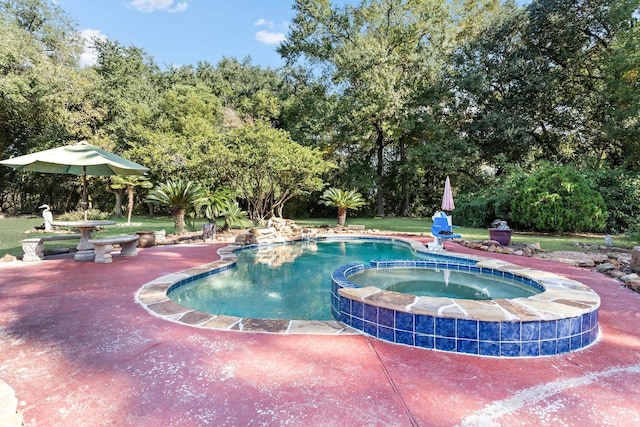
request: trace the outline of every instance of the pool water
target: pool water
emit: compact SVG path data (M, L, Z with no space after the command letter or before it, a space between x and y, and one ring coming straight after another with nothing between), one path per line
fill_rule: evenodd
M179 304L192 309L209 313L251 318L313 320L332 320L331 307L331 272L342 265L353 262L367 264L372 260L393 259L441 259L436 255L417 253L404 243L391 243L387 240L374 241L362 240L343 241L310 241L240 250L236 252L238 259L235 267L197 280L171 291L168 296Z
M416 268L387 268L381 269L371 268L348 276L349 281L361 287L372 286L391 291L422 296L443 297L479 300L508 299L533 296L541 291L530 286L514 280L474 273L444 269Z

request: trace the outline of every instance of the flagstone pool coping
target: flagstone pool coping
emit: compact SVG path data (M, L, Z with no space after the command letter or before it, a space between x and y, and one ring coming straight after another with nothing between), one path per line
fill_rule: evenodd
M544 291L531 297L508 300L477 301L448 298L418 297L374 288L340 289L340 297L362 301L367 300L369 304L389 310L458 319L495 322L514 322L551 321L570 318L579 318L593 312L597 323L597 309L600 305L600 296L589 287L577 281L552 273L521 266L503 260L466 254L465 257L476 261L476 267L489 273L496 272L527 278L544 287ZM218 250L220 260L160 277L143 285L136 294L135 300L153 315L162 319L195 327L210 329L262 333L291 334L323 334L327 335L360 334L364 332L337 321L270 319L245 318L220 314L212 314L190 309L175 302L167 296L172 288L233 267L238 258L234 252L242 248L237 245L228 245ZM383 237L387 240L404 242L419 251L429 251L424 245L416 240L398 237ZM371 238L371 235L351 235L347 236L333 235L329 239L346 239ZM597 333L597 324L589 326L591 333L589 344L595 341Z

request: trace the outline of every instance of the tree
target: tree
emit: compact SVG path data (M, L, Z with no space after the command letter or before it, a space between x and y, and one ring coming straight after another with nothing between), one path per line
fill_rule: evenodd
M315 149L304 147L291 140L287 132L271 128L269 125L259 123L231 130L226 136L229 153L228 168L229 184L238 196L247 202L250 219L256 224L261 223L269 214L280 216L286 202L305 192L320 190L324 184L320 176L331 168L331 164L323 160L322 153Z
M127 225L130 225L134 203L135 187L147 188L152 188L153 185L146 176L132 175L125 176L121 175L115 175L111 177L111 188L117 190L126 189L128 200L128 206Z
M176 233L180 234L183 233L185 225L185 216L188 211L195 208L204 201L205 196L202 188L200 184L184 180L179 180L175 181L168 181L161 184L148 194L146 201L150 203L166 206L170 208L174 222Z
M152 177L159 180L180 179L196 181L212 189L220 185L224 173L223 169L227 156L223 138L222 111L219 99L212 94L209 88L200 83L194 86L183 84L177 84L163 91L158 100L157 108L150 117L148 122L136 135L139 139L137 146L131 150L132 158L142 163L155 165Z
M608 126L620 130L617 102L612 104L611 87L606 87L606 71L609 66L611 83L622 70L633 68L620 62L611 63L611 54L617 38L629 33L637 18L638 0L598 0L586 2L571 0L536 0L523 8L505 7L476 39L458 50L455 60L455 106L461 113L458 119L459 131L478 145L485 160L491 164L517 162L529 165L542 158L562 164L579 163L592 167L600 167L606 159L619 158L621 139Z
M447 55L452 47L451 39L455 36L451 4L438 0L364 0L356 6L332 7L327 0L297 0L293 6L296 13L287 40L277 49L290 65L305 61L311 67L322 70L324 81L339 98L333 119L338 130L332 138L342 141L339 153L359 151L364 166L375 163L374 170L378 216L385 216L385 190L392 179L391 171L399 171L402 179L401 191L407 193L410 189L409 183L411 172L403 167L394 168L390 163L407 164L411 144L423 143L438 144L437 140L429 138L428 126L438 121L430 118L436 113L440 92L440 80Z
M344 226L346 219L348 209L352 209L354 210L366 204L366 203L361 194L354 190L345 191L334 187L328 188L330 189L325 190L321 197L322 203L328 206L338 207L337 225Z

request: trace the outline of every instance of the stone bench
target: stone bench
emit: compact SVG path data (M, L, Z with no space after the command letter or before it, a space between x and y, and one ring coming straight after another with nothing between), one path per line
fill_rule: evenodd
M98 239L90 239L88 242L94 246L95 257L94 261L97 263L112 263L112 258L111 254L114 245L120 245L121 251L121 255L126 256L137 256L137 247L139 236L137 235L122 235L120 236L109 237Z
M61 234L63 235L47 236L24 239L22 241L23 257L23 261L40 261L44 260L44 243L47 242L67 240L78 240L82 237L80 234Z

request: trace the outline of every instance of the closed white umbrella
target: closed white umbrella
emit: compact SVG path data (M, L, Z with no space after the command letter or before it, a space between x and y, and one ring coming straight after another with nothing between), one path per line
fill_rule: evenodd
M451 211L455 209L455 206L452 194L451 186L449 176L446 177L446 178L443 196L441 208L445 211Z

